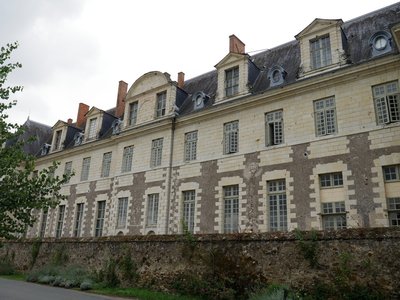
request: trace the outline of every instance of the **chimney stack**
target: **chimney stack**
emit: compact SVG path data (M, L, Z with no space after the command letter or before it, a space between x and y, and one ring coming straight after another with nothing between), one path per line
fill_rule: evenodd
M117 98L116 110L115 115L119 118L123 116L125 107L125 99L127 94L128 84L125 82L121 80L122 81L119 81L118 91Z
M185 74L183 72L179 72L178 75L178 86L179 88L183 88L184 84L184 80Z
M85 114L89 111L89 106L83 103L79 103L78 113L77 118L76 126L79 128L81 128L85 122L86 120Z
M245 54L245 44L238 38L233 34L230 36L229 37L229 51L230 53Z
M73 120L71 119L73 118L69 118L67 121L67 124L70 125L71 125Z

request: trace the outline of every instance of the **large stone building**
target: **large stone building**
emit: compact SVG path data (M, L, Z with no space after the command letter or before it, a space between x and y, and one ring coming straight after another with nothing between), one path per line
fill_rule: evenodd
M61 190L69 198L54 209L37 212L38 223L27 232L28 237L66 237L182 233L186 228L195 233L214 233L282 231L296 229L327 229L400 226L400 95L399 89L400 67L400 2L393 5L346 22L339 19L316 19L295 36L295 40L252 56L246 53L244 43L234 35L229 36L229 53L215 65L215 70L188 80L180 72L176 83L168 73L156 71L145 73L130 86L120 80L116 108L108 111L80 104L76 122L59 120L53 127L48 141L38 152L38 169L59 161L58 175L75 170L75 175Z

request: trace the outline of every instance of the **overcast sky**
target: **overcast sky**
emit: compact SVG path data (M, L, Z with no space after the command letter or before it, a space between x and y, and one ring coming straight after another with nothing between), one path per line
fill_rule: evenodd
M14 97L18 100L17 106L9 111L9 121L22 123L28 118L53 126L59 120L76 119L78 103L82 102L103 109L115 107L119 79L124 80L130 87L136 79L147 72L156 70L170 73L172 80L177 80L177 72L183 71L187 80L214 69L214 65L228 53L228 36L235 33L246 45L246 52L250 54L258 50L271 48L290 41L303 29L316 18L326 18L348 20L397 2L392 0L281 1L255 0L204 0L198 1L182 0L145 0L141 1L115 0L110 1L90 0L0 0L0 46L16 41L20 43L11 60L21 62L23 66L9 77L9 85L23 85L25 90Z

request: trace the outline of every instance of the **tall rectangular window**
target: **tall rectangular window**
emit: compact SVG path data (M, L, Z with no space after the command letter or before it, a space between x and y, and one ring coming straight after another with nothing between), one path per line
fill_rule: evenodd
M95 236L97 237L101 237L103 234L104 221L105 213L106 201L98 201L97 204L97 215L96 219Z
M42 238L45 236L45 232L47 224L48 213L48 209L46 208L47 209L43 209L41 223L40 231L39 235L41 239Z
M155 225L157 224L158 216L159 196L159 194L149 194L148 197L147 216L147 225Z
M232 185L230 186L226 186L223 188L224 196L224 233L229 233L238 232L239 228L239 185Z
M72 171L72 161L68 161L70 162L66 162L65 165L64 171L64 175L70 175ZM67 184L69 181L68 179L68 181Z
M335 100L333 97L325 99L314 101L314 109L315 121L316 135L321 136L328 135L336 133L336 113Z
M88 134L87 139L92 139L96 138L96 128L97 118L93 118L89 120Z
M239 135L238 137L239 131L239 121L232 121L234 122L225 123L224 126L224 154L229 154L238 152L238 141Z
M345 202L343 201L341 202L336 202L322 203L322 213L321 211L323 229L325 230L334 229L345 229L346 227L346 219Z
M187 161L196 160L197 156L197 131L193 131L185 134L185 161Z
M334 172L336 173L332 173L320 174L319 176L320 182L320 186L321 188L338 187L343 186L343 177L341 172Z
M270 231L287 231L287 205L286 190L285 179L280 179L282 180L267 181L268 195L269 220L269 227Z
M397 81L392 82L372 87L375 109L377 124L386 124L400 121L400 95Z
M389 226L393 227L397 227L400 226L400 197L392 197L394 198L389 198L387 199L389 223Z
M183 194L183 220L186 230L193 233L194 232L195 216L195 192L196 191L193 190L189 191L184 191Z
M151 158L151 167L153 167L160 166L162 161L162 154L163 142L163 138L159 138L152 141Z
M128 122L129 126L132 126L136 124L137 120L138 106L138 101L129 104L129 117Z
M128 197L118 198L118 207L117 224L117 228L125 228L126 224L127 217L128 201Z
M59 131L56 131L55 135L54 148L52 149L57 150L61 149L61 140L62 130L57 130Z
M90 167L90 163L91 159L90 157L85 157L87 158L83 158L82 164L81 181L89 180L88 179Z
M133 152L133 146L126 146L128 147L124 147L122 161L121 172L130 172L132 168Z
M65 205L60 205L59 208L57 221L56 230L56 238L60 238L62 236L62 232L64 219L65 209Z
M329 35L327 36L320 37L318 38L310 41L310 48L311 64L311 68L314 69L322 68L323 67L332 64L331 50L330 41Z
M84 208L84 203L78 203L76 206L75 222L74 227L74 237L80 237L81 233L82 224Z
M110 169L112 157L112 152L108 152L103 154L102 168L101 173L101 177L108 177L110 173Z
M225 71L225 96L227 97L232 96L238 93L239 89L239 67L235 67L233 68Z
M167 94L165 90L164 92L160 93L157 94L156 114L156 117L160 117L165 115L166 109L166 96Z
M283 125L282 110L278 110L280 111L271 112L266 114L265 117L265 124L266 142L266 146L278 145L283 143Z

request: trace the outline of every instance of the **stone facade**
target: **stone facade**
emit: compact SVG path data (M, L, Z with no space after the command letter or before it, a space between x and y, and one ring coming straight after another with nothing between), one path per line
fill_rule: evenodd
M245 55L243 43L232 35L229 44L239 43L238 51L231 51L215 66L217 70L180 83L172 81L168 73L148 72L134 82L127 92L126 83L120 82L116 112L124 115L120 121L114 111L103 111L95 107L85 112L86 124L57 122L50 139L51 150L37 158L38 169L48 166L55 160L61 163L56 175L63 175L66 163L71 162L75 175L62 189L68 200L60 204L66 207L61 220L59 207L50 210L45 221L40 211L37 224L28 230L27 237L53 237L61 230L61 237L126 235L182 233L186 227L195 233L260 232L299 229L303 230L369 227L386 227L400 221L400 209L388 206L388 199L400 199L400 96L399 92L400 58L395 40L388 40L390 51L373 56L371 46L364 37L384 31L394 36L398 35L399 3L349 22L317 19L298 35L295 41L253 56ZM374 87L393 83L390 104L386 108L391 117L387 123L378 121L381 114L374 95ZM330 39L330 50L314 57L309 47L322 36ZM383 169L391 165L398 176L388 181ZM104 176L104 153L111 153L108 176ZM97 119L94 139L88 139L91 119ZM62 146L54 150L56 131L61 131ZM314 67L316 57L325 57L321 68ZM91 166L84 171L83 159L89 157ZM78 216L78 203L83 203L83 214ZM187 201L185 192L193 192L194 198ZM125 154L127 147L134 147L131 156ZM395 221L390 223L389 211L395 214ZM101 201L106 201L104 210L99 209ZM76 140L79 133L85 137L82 141ZM280 118L269 121L271 115ZM75 233L79 224L80 234ZM121 205L126 197L127 205Z

